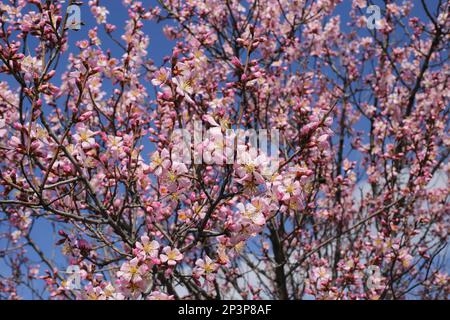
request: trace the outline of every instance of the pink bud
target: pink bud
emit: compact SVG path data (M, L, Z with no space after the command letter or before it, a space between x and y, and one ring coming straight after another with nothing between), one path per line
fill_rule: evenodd
M93 113L92 111L89 111L84 113L79 117L79 121L82 122L86 121L87 120L91 117Z
M231 62L234 66L238 68L242 68L242 65L239 59L235 56L233 56L231 60Z

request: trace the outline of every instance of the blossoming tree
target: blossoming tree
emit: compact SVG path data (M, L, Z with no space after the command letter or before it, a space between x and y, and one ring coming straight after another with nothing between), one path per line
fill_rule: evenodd
M341 19L340 0L194 0L184 1L162 0L151 6L145 1L122 0L128 16L125 26L108 24L109 1L92 0L85 4L97 21L95 26L85 24L89 37L70 48L67 40L72 34L65 9L75 1L2 0L0 12L0 298L109 299L361 299L448 298L449 290L446 255L449 225L449 191L447 182L449 147L449 3L445 1L384 1L376 28L367 28L366 0L353 1L347 20ZM278 167L269 174L264 171L272 155L256 155L247 139L232 154L244 155L245 161L183 161L175 150L182 142L173 134L180 128L195 135L195 122L217 132L206 139L188 142L188 155L193 158L208 152L220 160L217 148L225 142L216 138L230 129L254 130L266 129L279 131ZM142 28L152 20L162 24L164 34L175 43L172 53L158 66L148 56L153 44ZM73 289L65 271L68 266L76 266L82 287ZM37 234L61 252L64 258L55 258L36 238ZM101 42L108 38L118 47L112 50ZM40 230L43 221L51 222L53 229ZM56 72L62 63L65 72Z

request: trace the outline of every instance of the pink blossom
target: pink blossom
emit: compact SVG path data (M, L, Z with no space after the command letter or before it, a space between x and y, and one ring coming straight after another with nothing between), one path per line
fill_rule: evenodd
M194 273L197 277L204 276L209 281L213 281L215 277L214 274L217 270L218 269L218 265L211 260L208 256L205 256L205 259L198 259L195 263L196 267L194 271Z
M192 95L193 91L193 79L189 76L178 76L173 79L173 82L176 86L176 90L179 95L184 96L188 95L186 96Z
M166 263L170 266L174 266L183 259L183 254L177 249L172 249L171 247L167 246L163 248L163 254L160 254L160 259L162 263Z
M148 257L151 258L156 258L158 255L160 245L159 244L156 240L150 241L149 237L147 236L142 236L141 238L141 242L136 242L136 247L139 251L139 255L143 257L144 259Z
M152 155L151 159L150 168L157 176L160 176L165 170L169 168L171 164L169 158L169 152L165 149L163 149L160 153L156 152Z
M153 291L149 296L148 300L172 300L175 298L171 295L168 295L159 291Z
M134 258L128 262L126 262L121 266L120 271L117 272L117 276L127 282L138 283L144 280L145 277L147 272L148 268L145 264L140 264L139 259L135 258Z
M257 225L260 226L264 225L266 221L264 215L261 211L257 210L257 208L250 203L248 203L245 205L241 203L238 203L237 206L238 209L245 220L248 220Z
M162 68L155 72L154 77L151 82L152 82L153 85L157 86L161 86L165 84L168 80L170 76L170 71L166 68Z
M95 132L94 132L87 128L83 125L82 125L78 127L77 133L73 136L75 140L83 149L87 149L92 148L95 144L95 137L94 139Z

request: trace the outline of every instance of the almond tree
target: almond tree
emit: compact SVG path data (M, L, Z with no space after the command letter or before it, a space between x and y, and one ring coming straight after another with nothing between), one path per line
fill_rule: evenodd
M184 1L162 0L151 6L144 1L122 0L129 16L123 27L108 23L111 2L95 0L86 3L97 25L84 24L89 37L70 48L67 40L72 34L65 9L75 1L4 0L0 6L0 298L107 299L365 299L448 298L449 292L446 257L449 223L448 159L449 155L449 4L445 1L380 1L381 18L369 29L366 1L354 1L347 18L341 18L340 0L194 0ZM238 134L227 134L234 129L279 131L278 154L260 154L250 140L238 142ZM172 53L158 66L148 56L159 44L151 42L143 27L152 21L162 24L165 35L175 43ZM176 133L181 131L194 137L198 122L214 134L187 141L188 161L177 150L187 142ZM65 272L68 266L77 266L82 286L75 291ZM63 254L64 259L56 258L36 240L38 234ZM220 151L224 144L237 145L230 154L243 160L230 163ZM267 174L268 165L275 156L280 159L276 169ZM41 226L43 221L52 222L53 235ZM114 50L102 43L113 40Z

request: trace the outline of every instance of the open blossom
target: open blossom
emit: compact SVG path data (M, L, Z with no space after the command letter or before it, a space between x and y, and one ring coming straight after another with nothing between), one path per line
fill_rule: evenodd
M94 135L95 137L95 132L92 131L84 126L80 126L77 131L77 133L73 136L75 140L83 149L87 149L92 148L95 144L95 140Z
M155 72L154 77L151 82L152 82L153 85L157 86L161 86L165 84L169 78L170 76L170 71L166 68L162 68Z
M106 18L109 13L109 12L106 7L102 6L94 6L96 7L92 7L92 12L96 18L98 24L101 24L106 23Z
M400 250L399 258L404 268L407 268L411 266L413 261L413 257L410 255L406 249L401 249L403 250Z
M366 285L373 291L379 290L383 288L382 281L383 283L383 277L380 272L372 272L368 277ZM374 298L373 296L372 299Z
M298 180L294 180L291 178L287 178L283 180L281 184L278 184L278 192L280 197L282 201L289 201L291 198L295 200L299 200L301 197L301 192L302 194L300 182Z
M136 247L139 251L138 255L144 258L157 258L160 246L160 245L156 240L150 241L149 237L147 236L142 236L141 238L141 242L136 242Z
M174 266L183 259L183 254L177 249L172 249L171 247L167 246L163 248L163 254L160 254L160 258L161 262L166 263L170 266Z
M219 127L214 127L209 129L207 133L204 137L203 144L199 145L196 151L200 154L201 152L203 159L203 161L208 164L219 164L223 163L223 157L225 149L225 142L221 131Z
M158 291L154 291L149 295L148 300L172 300L174 299L173 295L168 295L162 292Z
M311 279L316 282L318 287L320 288L327 285L331 279L332 277L330 270L326 267L322 266L320 267L314 267L312 270L311 275Z
M173 79L173 81L176 86L176 90L179 95L183 96L188 95L192 95L193 91L193 80L190 76L186 76L182 75L184 76L178 76Z
M31 80L34 77L38 77L42 71L42 64L41 60L35 57L30 56L26 56L21 62L21 66L23 71L24 71L27 80Z
M5 121L4 119L0 119L0 138L2 138L6 136L7 132Z
M245 205L241 203L237 203L237 207L240 212L242 216L245 220L249 220L250 222L259 226L260 226L264 225L266 221L263 213L250 203L248 203Z
M263 155L259 155L255 156L253 152L242 151L244 152L238 154L238 164L236 164L236 172L238 176L241 183L250 182L254 181L258 184L262 184L265 180L263 176L264 168L266 159Z
M115 155L119 155L122 151L123 142L123 138L122 137L114 136L108 136L108 140L107 145L111 152Z
M206 256L205 255L205 259L198 259L195 263L196 267L194 271L194 273L197 277L204 276L209 281L211 281L215 279L214 273L218 270L218 266L210 257Z
M187 177L183 176L189 171L184 163L173 161L171 168L166 171L162 176L163 180L164 180L165 184L162 189L166 192L176 192L189 187L191 183Z
M440 286L441 285L448 284L450 280L450 279L449 275L445 273L439 272L434 276L434 280L433 281L435 284Z
M170 167L171 163L169 158L170 154L169 154L168 150L164 149L160 152L155 152L151 157L150 169L155 173L155 175L159 176L166 170Z
M11 233L11 239L13 243L17 243L21 236L22 236L22 232L21 230L17 230Z
M117 276L127 282L138 283L144 280L148 270L148 266L144 264L141 264L138 258L133 258L133 259L123 264L122 265L120 269L117 273Z
M217 261L219 264L228 266L230 263L230 258L227 253L226 249L223 245L219 245L219 247L217 251L218 259Z
M88 285L85 289L85 299L90 300L123 300L124 298L123 294L119 292L116 292L116 290L109 282L107 285L97 286Z

